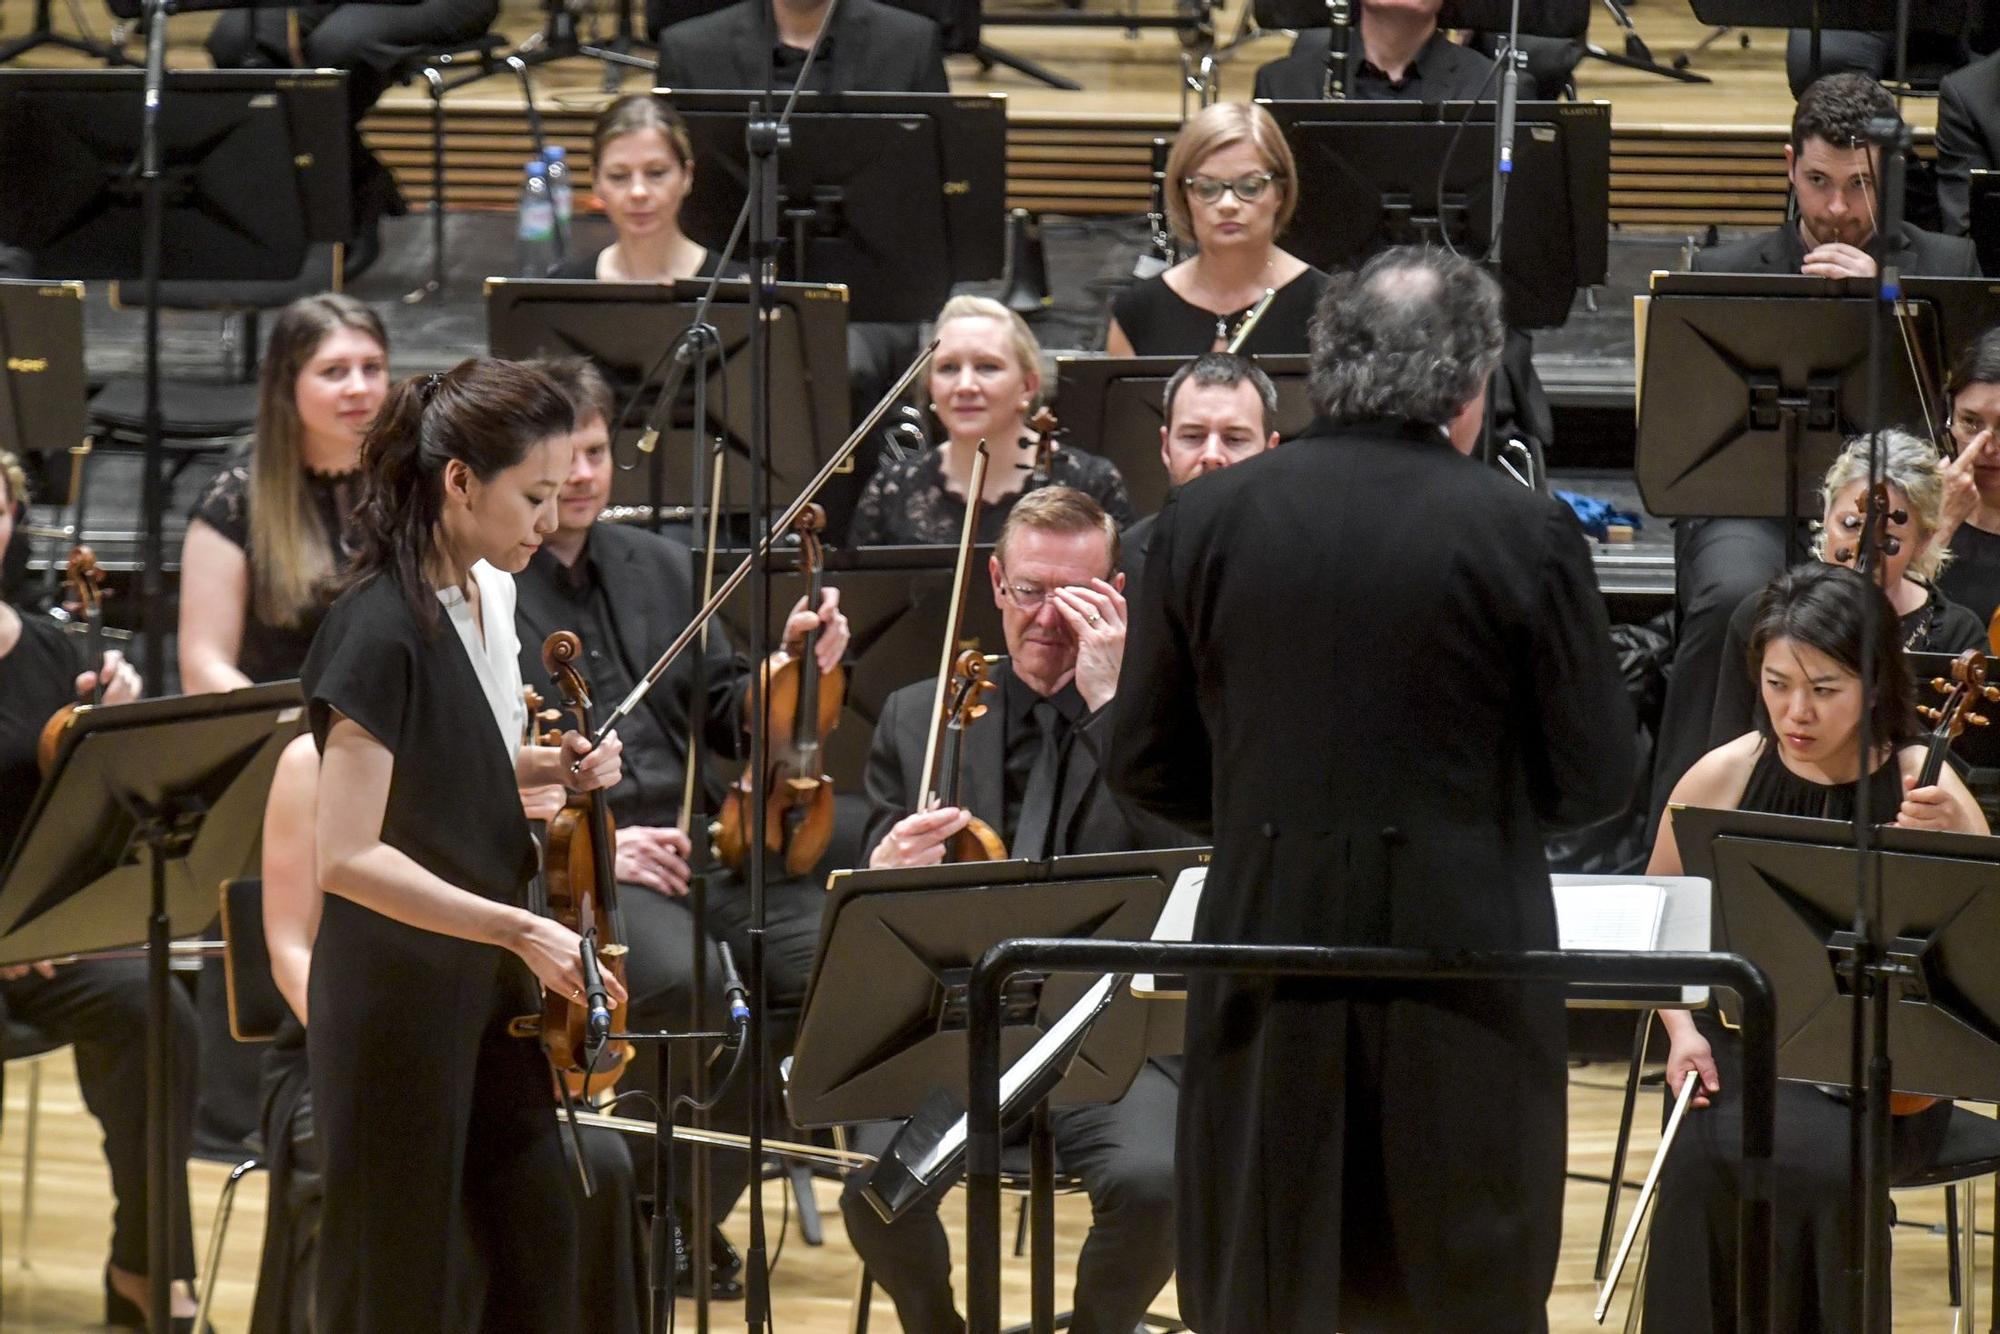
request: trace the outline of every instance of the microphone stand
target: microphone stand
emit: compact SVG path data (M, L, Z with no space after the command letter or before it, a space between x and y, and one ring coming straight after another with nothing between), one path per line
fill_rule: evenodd
M1850 1224L1848 1280L1855 1329L1888 1334L1875 1317L1887 1305L1889 1277L1888 1230L1892 1070L1888 1047L1890 965L1886 960L1879 856L1874 854L1871 767L1874 745L1871 702L1881 670L1895 666L1874 661L1873 641L1878 599L1864 599L1859 674L1863 704L1853 836L1858 870L1850 983L1856 997L1850 1039ZM1877 491L1884 477L1884 447L1881 424L1885 367L1890 347L1884 324L1894 318L1900 294L1900 272L1887 264L1878 272L1878 302L1870 324L1867 397L1871 425L1868 488L1857 568L1872 582L1881 563L1882 522ZM1883 117L1868 124L1867 143L1879 156L1879 229L1884 256L1901 225L1904 154L1910 142L1909 127L1898 117Z
M1491 198L1492 209L1486 263L1496 282L1500 280L1507 188L1513 171L1519 80L1527 59L1519 46L1520 0L1512 0L1507 41L1500 55L1502 69L1494 141ZM1491 379L1487 385L1482 435L1482 461L1490 467L1498 455L1496 410Z

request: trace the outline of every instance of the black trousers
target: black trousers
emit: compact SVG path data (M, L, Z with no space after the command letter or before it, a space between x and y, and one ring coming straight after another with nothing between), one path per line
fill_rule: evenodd
M1744 664L1722 661L1729 620L1743 600L1759 590L1784 568L1788 557L1785 521L1773 519L1683 519L1674 523L1677 637L1669 674L1655 756L1647 844L1650 848L1672 788L1708 747L1711 722L1721 672L1748 670ZM1803 555L1802 533L1789 555Z
M1708 1109L1689 1110L1662 1171L1652 1227L1645 1298L1645 1327L1685 1334L1730 1334L1735 1330L1737 1207L1742 1125L1741 1045L1736 1036L1704 1016L1696 1021L1712 1045L1722 1086L1720 1098ZM1810 1085L1780 1081L1776 1102L1774 1329L1843 1334L1854 1329L1844 1289L1849 1209L1848 1105ZM1952 1110L1947 1102L1917 1115L1894 1118L1891 1148L1891 1181L1931 1161L1941 1144ZM1883 1293L1878 1327L1888 1328L1888 1293Z
M308 1046L315 1125L326 1165L315 1311L319 1328L361 1334L536 1330L563 1334L576 1329L578 1230L572 1174L561 1150L549 1070L534 1041L508 1035L510 1021L539 1009L539 991L529 971L510 953L405 926L337 896L327 896L311 972Z
M79 1084L85 1104L102 1128L115 1201L110 1262L127 1272L149 1273L146 1144L148 993L145 960L88 960L58 967L49 979L34 973L0 985L0 1004L7 1016L73 1046ZM195 1011L183 987L168 987L176 1077L170 1136L175 1169L172 1176L173 1278L190 1279L196 1275L185 1168L190 1149L197 1090Z
M1177 1085L1159 1065L1147 1063L1119 1103L1053 1110L1051 1122L1060 1170L1082 1179L1092 1207L1093 1223L1078 1260L1072 1329L1080 1334L1130 1334L1173 1273L1175 1249L1173 1146L1175 1136ZM886 1224L861 1195L859 1177L842 1194L842 1209L850 1239L875 1280L892 1299L904 1330L938 1334L964 1329L951 1291L949 1246L936 1210L943 1188L917 1203L893 1224ZM859 1127L853 1145L863 1152L882 1153L899 1127L889 1122Z

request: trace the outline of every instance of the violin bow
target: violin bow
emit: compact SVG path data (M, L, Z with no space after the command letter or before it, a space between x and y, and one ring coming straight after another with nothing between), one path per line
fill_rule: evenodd
M986 441L982 438L976 447L968 487L965 517L941 652L937 689L928 732L923 770L918 792L919 809L929 809L933 799L938 756L938 745L948 690L952 676L957 635L966 587L971 553L975 545L984 484L990 459Z

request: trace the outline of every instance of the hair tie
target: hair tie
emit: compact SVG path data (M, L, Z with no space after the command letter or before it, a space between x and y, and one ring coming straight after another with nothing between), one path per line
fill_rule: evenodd
M442 383L443 377L439 372L430 372L420 392L423 404L427 406L437 393Z

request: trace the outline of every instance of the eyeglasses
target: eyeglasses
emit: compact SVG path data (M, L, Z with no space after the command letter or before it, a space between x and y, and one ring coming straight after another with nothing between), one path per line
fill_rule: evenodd
M1003 586L1008 595L1018 608L1025 613L1033 614L1043 606L1050 594L1050 590L1031 584L1010 583Z
M1241 202L1252 203L1277 179L1277 172L1266 171L1247 173L1232 180L1197 175L1184 178L1183 187L1201 203L1212 204L1220 200L1225 191L1231 193Z

